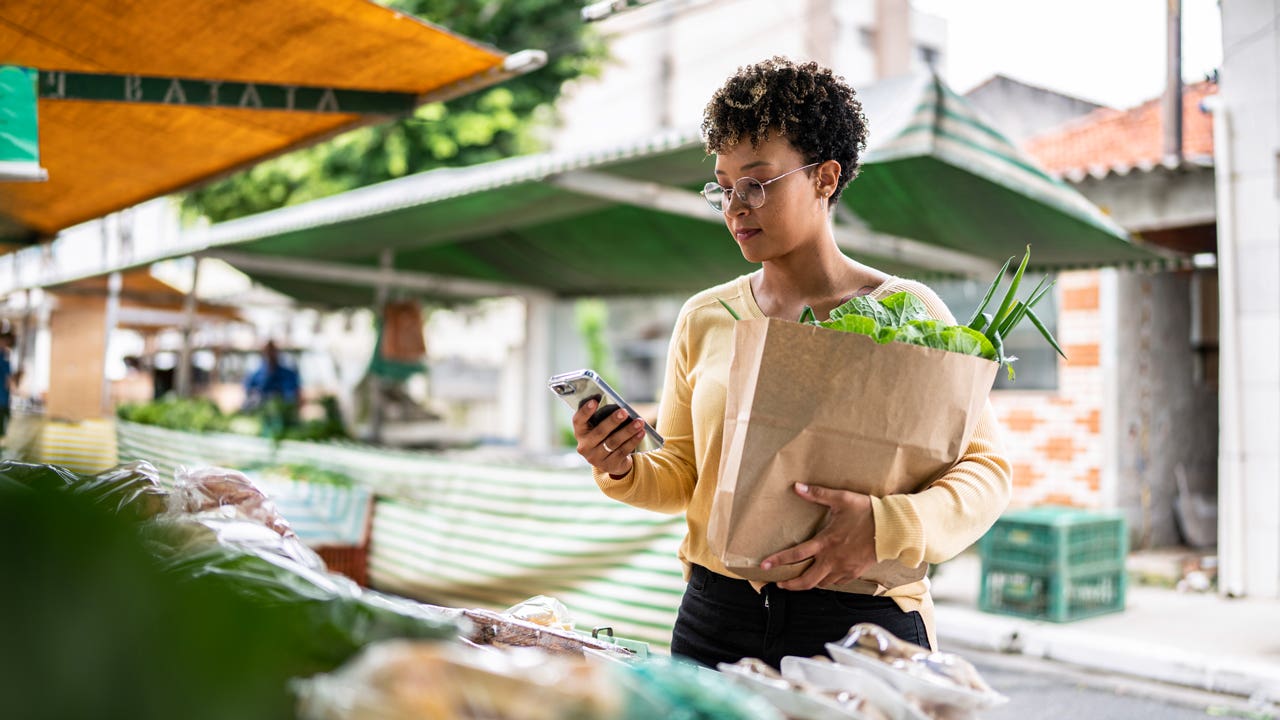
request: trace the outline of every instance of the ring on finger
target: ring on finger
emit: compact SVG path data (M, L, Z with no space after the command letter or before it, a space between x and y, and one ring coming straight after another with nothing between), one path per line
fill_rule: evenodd
M607 443L607 441L602 441L602 444L605 450L610 453L614 451L614 448L609 447Z

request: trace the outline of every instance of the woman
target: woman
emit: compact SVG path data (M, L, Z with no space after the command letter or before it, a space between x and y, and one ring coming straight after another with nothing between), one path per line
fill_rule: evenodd
M746 259L762 266L755 272L693 296L680 311L670 346L657 430L667 439L663 450L633 455L644 431L621 412L590 430L586 423L596 406L582 407L573 418L579 453L593 465L598 486L610 497L648 510L687 514L688 532L679 552L689 580L673 633L672 652L708 665L756 656L777 667L784 655L816 656L858 622L875 622L908 642L937 647L927 578L874 596L821 589L855 578L877 561L895 559L910 567L947 560L977 540L1006 507L1011 489L1010 467L1003 454L989 403L964 455L946 475L918 494L877 497L810 485L796 477L795 493L828 509L826 523L814 538L763 560L763 568L810 559L814 562L798 578L775 584L753 584L733 576L708 548L706 532L719 469L733 319L718 301L725 300L743 318L797 319L806 304L821 318L854 295L886 296L904 290L920 298L940 321L955 323L943 302L924 285L885 274L842 255L834 239L830 215L846 184L856 175L868 130L855 91L825 68L776 58L740 69L711 97L702 125L707 151L715 154L715 181L703 193L723 219Z

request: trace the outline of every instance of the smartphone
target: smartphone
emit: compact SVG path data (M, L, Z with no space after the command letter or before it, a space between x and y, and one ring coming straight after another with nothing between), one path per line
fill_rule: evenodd
M625 410L631 419L640 419L644 424L645 437L641 441L635 452L645 452L663 448L664 440L648 422L643 420L635 410L594 371L586 369L555 375L548 380L548 387L558 396L575 412L587 402L594 399L600 403L597 410L588 421L589 426L593 427L619 409Z

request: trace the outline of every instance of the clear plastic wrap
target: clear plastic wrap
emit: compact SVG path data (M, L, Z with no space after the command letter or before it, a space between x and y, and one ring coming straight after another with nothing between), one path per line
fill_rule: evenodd
M625 697L623 720L650 720L657 717L666 720L782 720L784 715L760 695L744 692L719 672L683 661L663 658L655 658L615 670L618 685Z
M150 463L145 461L135 461L118 466L89 477L79 485L77 491L103 504L114 508L117 513L130 515L140 520L150 519L165 511L168 503L168 493L160 486L158 470Z
M274 503L241 472L225 468L209 467L194 469L179 467L175 473L176 484L170 496L169 511L179 513L195 513L212 510L222 507L230 507L244 517L261 523L282 536L290 537L294 534L287 521L278 511Z
M497 649L460 643L413 643L392 641L371 646L339 671L295 682L301 720L427 720L465 718L489 720L654 720L782 720L783 715L761 697L743 692L718 672L677 661L655 659L633 665L602 664L579 658L552 656L534 649Z
M179 517L166 517L152 524L147 534L150 547L164 560L164 568L180 577L216 583L261 606L282 610L290 627L284 629L293 639L297 654L311 658L314 668L331 669L371 642L395 638L428 639L454 638L466 625L459 613L364 589L345 577L326 571L314 554L292 538L284 538L254 522L239 518L218 517L214 512ZM306 554L301 559L293 555L300 551Z
M887 716L861 698L848 693L830 692L799 679L785 677L760 659L747 658L735 663L720 663L717 668L731 681L763 697L791 720L888 720Z
M37 490L56 490L85 496L119 514L139 520L146 520L163 512L167 505L167 494L160 486L156 469L149 463L141 461L124 464L91 476L80 475L60 466L4 461L0 463L0 477Z
M883 679L907 696L915 700L930 715L941 718L970 718L973 712L1005 703L1007 698L992 689L970 663L958 655L934 651L903 641L877 625L863 623L853 626L841 642L828 644L827 649L837 662L863 668Z
M542 626L556 628L568 631L574 630L574 623L567 608L560 600L542 595L537 595L521 602L507 610L502 614Z
M630 656L630 651L613 644L607 643L569 631L514 618L505 614L481 609L469 609L462 612L473 628L469 636L470 640L478 644L509 648L537 648L550 653L580 657L585 649L590 649L621 656Z
M510 650L499 652L459 643L417 643L394 641L371 646L337 672L294 683L299 699L299 716L305 720L452 720L456 718L483 718L487 720L612 720L620 716L621 701L606 670L580 659L550 656L535 650Z

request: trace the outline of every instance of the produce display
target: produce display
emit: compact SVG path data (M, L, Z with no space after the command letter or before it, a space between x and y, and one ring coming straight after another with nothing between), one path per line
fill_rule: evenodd
M120 514L139 520L146 520L158 515L166 510L168 496L159 483L159 473L151 464L143 461L124 464L95 475L80 475L58 466L25 463L13 461L2 461L0 465L0 478L28 487L41 490L61 491L85 497Z
M395 719L576 720L781 720L785 717L884 720L961 718L1001 700L962 659L902 643L874 625L856 625L842 642L829 646L835 659L784 658L781 673L754 659L713 670L663 658L642 658L616 644L575 633L568 609L556 599L539 595L504 611L438 607L365 589L343 576L328 572L322 560L293 534L268 497L241 473L215 468L179 471L171 493L163 490L153 466L133 462L96 475L81 475L53 466L0 462L0 493L25 492L87 504L128 524L160 575L214 604L187 618L164 608L149 621L163 638L167 627L180 648L188 637L217 637L231 653L235 647L253 653L257 685L231 679L237 669L209 660L230 674L206 716L279 716L286 691L294 713L305 720ZM82 617L79 632L95 633ZM874 672L853 664L877 664Z
M131 422L190 432L225 432L244 435L269 437L276 440L299 440L320 441L350 437L344 427L336 399L332 397L324 397L320 402L325 414L324 418L302 421L297 418L298 406L273 397L251 412L223 413L213 401L206 398L181 398L171 395L151 402L122 404L117 409L117 416Z
M721 663L719 669L731 679L749 689L762 694L794 720L890 720L890 710L851 687L830 688L810 683L805 678L781 673L760 660L748 658L733 664Z
M343 720L366 717L412 720L451 720L455 718L498 718L514 720L606 719L620 717L622 698L614 693L608 667L592 664L583 658L549 657L535 650L497 651L485 647L440 643L414 643L399 641L372 646L335 674L323 675L300 683L301 716L308 720Z
M174 511L182 513L197 513L225 507L230 508L235 514L261 523L282 536L288 537L295 535L286 519L280 515L272 501L250 481L248 477L239 471L223 468L207 467L193 470L181 469L177 474L177 482L170 496L170 506Z
M935 652L902 640L876 625L863 623L853 626L841 642L828 644L827 648L836 662L863 668L886 681L914 703L929 716L949 720L961 720L974 717L976 711L1006 703L1007 698L993 690L969 662L952 653Z
M540 595L528 599L506 610L503 614L514 618L531 622L541 626L557 628L567 631L571 631L575 628L567 607L557 599Z

